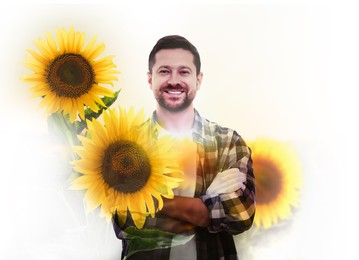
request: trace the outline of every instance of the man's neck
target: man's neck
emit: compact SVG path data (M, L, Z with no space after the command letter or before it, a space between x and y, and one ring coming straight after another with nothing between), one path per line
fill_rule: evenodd
M185 132L190 130L193 126L195 114L193 106L189 106L189 107L182 111L176 112L172 112L162 108L158 106L156 112L158 123L165 129L170 132L177 133Z

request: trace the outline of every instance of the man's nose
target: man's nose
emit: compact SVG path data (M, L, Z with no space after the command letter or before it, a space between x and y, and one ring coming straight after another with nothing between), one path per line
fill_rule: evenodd
M181 82L180 77L176 72L172 72L170 75L170 76L168 80L168 84L174 86L180 83Z

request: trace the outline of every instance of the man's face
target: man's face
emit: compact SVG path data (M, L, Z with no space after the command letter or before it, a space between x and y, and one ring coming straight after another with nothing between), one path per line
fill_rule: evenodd
M192 105L192 102L200 86L202 78L202 72L197 75L192 52L182 49L163 49L156 53L154 65L151 72L148 73L148 81L155 97L159 105L163 108L169 111L174 112L182 111Z

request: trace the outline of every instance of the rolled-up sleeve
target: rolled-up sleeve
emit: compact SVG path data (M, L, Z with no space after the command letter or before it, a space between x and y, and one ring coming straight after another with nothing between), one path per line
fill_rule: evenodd
M252 225L255 213L255 182L250 149L236 132L233 132L233 135L229 137L227 132L227 138L222 138L223 142L218 144L218 154L217 171L222 171L229 168L237 168L246 175L246 180L244 183L244 188L242 188L230 193L214 194L216 195L206 194L201 196L201 198L207 207L209 211L211 221L208 228L210 232L215 232L226 231L232 234L239 234L249 229Z

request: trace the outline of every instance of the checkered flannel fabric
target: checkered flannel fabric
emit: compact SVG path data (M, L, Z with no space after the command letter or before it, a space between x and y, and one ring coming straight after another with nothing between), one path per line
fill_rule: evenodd
M233 235L241 233L249 229L253 222L255 211L255 181L253 171L251 155L251 151L239 134L235 131L231 129L222 127L215 123L201 117L199 113L195 110L195 119L193 129L193 139L197 144L197 151L199 156L199 160L197 164L197 174L195 196L193 197L201 198L207 207L210 213L211 224L206 228L202 228L198 227L195 229L196 235L197 259L237 259L237 254L233 238ZM217 174L230 168L237 168L247 176L244 189L240 189L235 192L217 195L206 194L206 191ZM170 249L163 249L159 250L154 250L133 255L130 259L168 259ZM164 220L162 215L158 214L155 218L148 217L145 224L147 228L157 228L161 226L161 222ZM122 230L114 220L115 232L120 239L123 239ZM156 113L154 112L152 120L147 122L147 126L152 127L157 125ZM124 240L123 247L123 255L126 255L126 243ZM155 128L153 132L156 138L158 133Z

